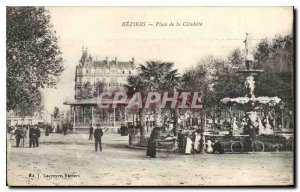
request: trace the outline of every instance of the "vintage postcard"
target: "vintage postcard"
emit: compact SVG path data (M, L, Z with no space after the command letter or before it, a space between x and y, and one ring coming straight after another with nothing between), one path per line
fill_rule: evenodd
M37 7L7 6L6 11L6 99L7 186L219 186L295 186L294 163L295 128L294 67L294 7Z

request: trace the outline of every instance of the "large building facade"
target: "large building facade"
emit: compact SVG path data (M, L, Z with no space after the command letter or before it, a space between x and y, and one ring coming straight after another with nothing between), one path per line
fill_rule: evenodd
M85 99L81 96L82 91L87 91L83 88L88 84L95 91L97 83L101 82L105 85L105 89L108 90L118 89L122 89L124 84L126 84L128 77L137 73L136 65L133 57L130 61L120 61L116 58L112 59L106 58L101 60L95 59L88 53L87 49L83 49L82 55L78 65L76 66L75 85L75 100Z
M88 132L89 126L94 126L98 123L114 132L119 128L122 123L133 121L133 115L125 109L126 103L119 103L116 108L99 109L97 98L99 91L97 94L97 86L101 83L103 87L103 91L123 90L129 76L137 75L137 70L134 58L128 61L120 61L116 58L112 59L107 58L101 59L94 58L88 53L87 49L83 49L81 57L75 71L75 95L74 100L68 100L63 103L71 106L71 115L72 113L71 124L74 132ZM106 104L111 104L112 100L105 100ZM96 94L89 95L87 97L87 92L91 92Z

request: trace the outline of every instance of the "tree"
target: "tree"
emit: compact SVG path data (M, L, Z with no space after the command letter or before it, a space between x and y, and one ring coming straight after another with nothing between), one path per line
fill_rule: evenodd
M294 100L293 96L294 90L294 80L293 74L294 66L294 57L293 36L289 35L284 37L277 35L270 42L266 39L262 40L258 45L254 56L257 62L258 68L262 69L264 70L263 75L259 76L257 80L256 87L256 95L263 96L277 96L281 98L286 104L287 108L294 109Z
M236 49L225 59L216 58L212 56L209 56L201 60L198 65L189 69L183 74L182 81L183 85L186 89L195 90L201 93L202 100L204 109L212 112L214 117L215 111L223 111L219 109L229 109L221 104L220 100L225 97L232 97L230 98L244 96L248 93L244 85L245 80L245 76L237 74L237 69L244 68L244 54L241 50ZM294 104L293 91L293 65L294 67L293 37L289 35L284 37L277 36L271 41L264 39L260 42L254 51L255 64L255 68L265 70L262 74L255 77L256 84L255 93L256 96L278 96L285 102L290 109L293 109Z
M131 97L135 94L133 93L139 92L143 93L145 89L146 85L141 76L139 75L135 75L137 76L129 76L127 79L127 84L125 85L124 86L127 91L128 97ZM144 139L145 137L146 130L145 121L145 115L143 107L142 109L137 109L139 116L139 123L140 129L141 139ZM132 109L133 111L135 110L133 109Z
M242 76L236 74L236 68L243 64L243 60L241 50L235 50L229 55L227 60L210 56L202 59L198 64L198 65L189 69L183 74L182 80L183 88L199 92L201 95L203 110L208 112L212 114L213 124L216 116L216 111L220 111L220 109L225 109L220 101L223 97L234 97L243 96L246 94L244 86L244 80Z
M180 84L180 80L179 75L177 69L173 69L174 65L174 63L169 62L151 61L147 61L145 65L140 65L140 74L142 78L142 79L146 85L144 91L148 92L150 91L165 92L172 91L175 89L173 88L178 88ZM161 107L156 105L155 110L155 121L156 126L160 127L162 126Z
M31 115L41 107L43 97L41 91L45 87L55 87L60 75L64 69L60 50L57 43L57 38L52 26L50 23L50 16L44 7L7 7L6 14L7 20L6 31L7 43L6 41L7 50L6 48L7 82L7 90L6 103L7 111L12 110L22 116Z
M93 94L94 97L96 97L100 95L104 90L105 86L105 83L100 81L101 82L97 82L95 85L95 90Z
M136 92L142 92L142 97L144 103L145 101L145 97L147 92L152 92L156 91L157 92L172 91L179 86L180 80L177 70L173 69L174 63L167 62L153 61L149 61L144 65L140 65L138 75L134 76L128 78L128 82L126 86L125 86L130 94L130 95ZM144 109L139 109L139 113L141 128L141 136L146 132L145 125L145 113ZM155 112L156 126L161 126L161 110L160 106L156 105L155 107Z
M85 82L87 83L84 83L78 95L78 98L81 99L90 99L94 97L93 88L90 82Z

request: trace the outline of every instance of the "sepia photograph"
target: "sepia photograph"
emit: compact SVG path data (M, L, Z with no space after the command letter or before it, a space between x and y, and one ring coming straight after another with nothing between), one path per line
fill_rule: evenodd
M9 187L75 186L90 187L232 187L295 187L295 110L295 60L294 7L162 7L13 6L6 6L6 182Z

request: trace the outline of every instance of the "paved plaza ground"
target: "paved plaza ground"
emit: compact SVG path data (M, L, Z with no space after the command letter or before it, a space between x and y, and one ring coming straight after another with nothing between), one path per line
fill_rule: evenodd
M199 186L210 185L289 185L293 184L293 153L289 152L272 153L226 154L185 155L171 154L163 152L158 152L157 158L151 159L145 156L146 152L144 150L132 149L125 147L128 143L128 137L122 137L116 134L105 134L103 137L103 152L94 152L94 145L93 141L88 141L88 134L70 134L66 136L59 134L51 134L47 138L43 134L40 140L41 144L39 148L28 148L28 142L27 140L25 148L15 148L15 140L7 140L7 181L9 185L20 186L46 186L50 185L57 186L76 186L80 185L89 186L135 186L139 185L150 186L170 186L175 185L186 186L195 185Z

